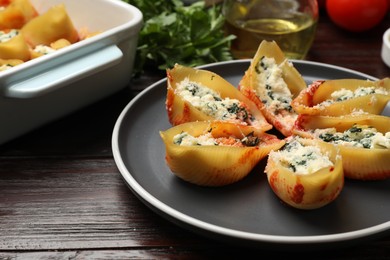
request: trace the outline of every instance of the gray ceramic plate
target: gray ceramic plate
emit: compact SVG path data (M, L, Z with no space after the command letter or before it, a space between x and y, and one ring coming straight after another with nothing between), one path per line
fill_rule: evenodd
M346 180L345 186L341 194L334 202L318 210L303 211L286 206L275 195L270 188L263 170L264 165L259 164L243 181L220 188L206 188L187 183L174 176L165 163L165 148L158 132L170 128L165 108L166 78L147 88L130 102L119 116L113 132L112 143L114 159L125 181L136 196L157 213L167 218L178 225L206 236L236 244L297 249L310 249L343 246L389 234L390 228L390 180L365 182ZM294 65L303 76L308 83L320 79L353 78L375 78L358 72L330 65L305 61L293 61ZM210 64L201 68L216 72L236 86L249 65L249 60L234 61Z

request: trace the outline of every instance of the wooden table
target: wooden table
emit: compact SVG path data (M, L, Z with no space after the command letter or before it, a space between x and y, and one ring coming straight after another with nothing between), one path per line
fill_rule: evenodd
M349 247L322 252L285 252L232 246L188 231L166 220L149 209L128 189L117 168L111 152L111 137L114 124L121 111L136 94L149 85L164 76L148 72L144 76L131 82L128 88L97 103L10 142L0 146L0 259L130 259L181 258L209 258L213 257L236 258L253 254L259 257L291 257L313 257L313 259L390 259L390 235ZM340 66L366 73L379 78L390 76L390 68L386 67L380 57L382 34L390 25L390 14L381 25L370 31L360 34L348 33L334 26L322 12L315 41L307 59Z

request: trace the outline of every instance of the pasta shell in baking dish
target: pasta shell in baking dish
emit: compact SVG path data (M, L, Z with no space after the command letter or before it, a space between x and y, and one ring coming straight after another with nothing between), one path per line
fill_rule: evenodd
M176 64L173 69L167 69L167 87L166 108L169 120L172 125L178 125L186 122L197 121L222 120L252 126L260 130L265 131L271 129L272 125L268 123L259 109L236 88L227 81L215 73L210 71L191 68Z
M77 31L72 22L67 12L64 4L60 4L50 8L48 11L39 16L34 18L25 25L21 30L28 44L35 48L38 45L45 45L47 46L56 41L60 39L65 39L71 43L75 43L79 40L79 36Z
M385 116L368 114L364 115L350 115L338 117L301 115L299 117L294 132L301 136L319 139L328 143L329 146L336 146L340 151L343 161L344 173L347 178L359 180L380 180L390 178L390 118Z
M242 93L254 102L263 113L267 120L278 130L286 136L291 135L291 131L295 121L297 114L291 107L291 102L301 91L307 87L306 83L301 75L295 68L285 57L278 45L274 42L262 41L248 69L239 84L239 88Z
M359 112L361 111L374 114L380 114L390 99L390 78L385 78L383 79L374 81L357 79L343 79L320 81L313 82L307 89L302 91L292 102L292 106L294 110L301 114L336 116Z
M343 172L342 159L335 146L328 146L323 142L312 139L307 139L294 136L290 136L287 140L286 144L279 150L270 152L265 170L270 187L279 198L290 206L300 209L314 209L322 207L330 203L336 199L342 190L344 185L344 177Z
M6 41L0 42L0 59L6 60L15 59L26 61L30 59L30 51L29 47L25 41L23 37L19 32L19 30L4 30L6 31L1 31L9 35L10 39Z
M9 0L7 1L0 1L0 4L3 8L0 13L0 30L9 29L18 29L22 28L25 24L33 18L39 15L36 10L32 5L29 0ZM6 6L2 6L3 3Z
M247 176L259 161L268 155L271 150L279 149L285 142L274 136L261 131L257 131L248 126L221 121L199 121L197 122L190 122L175 126L165 131L161 131L160 135L165 145L166 151L166 163L174 174L180 178L191 183L204 186L221 186L231 184L238 181Z

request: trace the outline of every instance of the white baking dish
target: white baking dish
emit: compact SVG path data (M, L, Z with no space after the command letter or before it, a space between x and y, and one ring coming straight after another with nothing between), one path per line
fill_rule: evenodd
M72 21L77 29L86 28L91 32L102 32L97 35L45 56L32 60L0 73L0 145L14 138L111 94L127 86L131 77L139 32L142 26L142 13L135 7L119 0L30 0L39 13L43 13L54 5L63 3Z

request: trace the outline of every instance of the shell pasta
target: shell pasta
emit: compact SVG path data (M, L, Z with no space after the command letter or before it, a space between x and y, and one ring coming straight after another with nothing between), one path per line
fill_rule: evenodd
M291 106L291 102L302 90L306 88L306 84L303 78L300 74L294 67L285 57L278 45L274 42L263 41L260 45L250 65L238 86L241 92L256 104L263 113L266 118L275 128L286 136L291 135L293 126L297 116L297 114Z
M177 64L173 69L167 70L168 85L167 89L166 108L171 125L176 125L187 122L198 121L222 120L246 125L266 131L272 128L272 124L268 123L261 111L254 104L232 85L227 81L218 75L209 71L194 69Z
M309 87L301 92L291 103L292 107L300 114L318 115L339 116L354 113L363 113L380 114L384 107L390 99L390 77L375 81L354 79L344 79L320 81L313 82Z
M254 131L253 127L221 121L213 121L209 122L204 121L200 122L189 122L181 124L164 131L160 131L161 138L164 142L166 149L166 162L175 175L184 180L198 185L207 186L222 186L236 182L247 176L259 161L267 156L270 151L279 149L285 143L274 136L260 131Z

